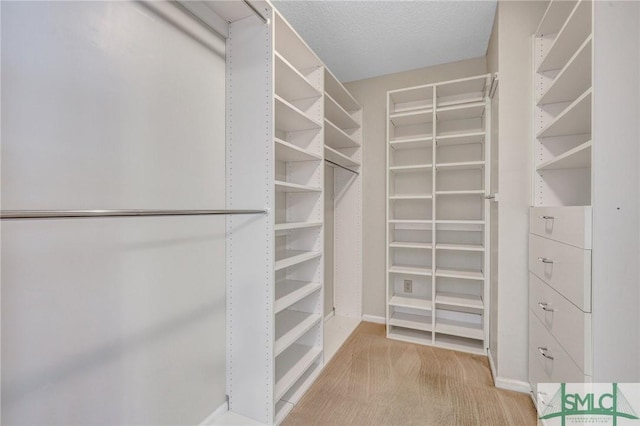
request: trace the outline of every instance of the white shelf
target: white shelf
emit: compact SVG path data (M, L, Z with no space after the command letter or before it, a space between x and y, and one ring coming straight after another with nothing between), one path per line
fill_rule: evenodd
M484 225L486 221L482 220L436 220L435 223L438 224L450 224L469 225Z
M421 299L413 297L399 296L395 295L390 298L389 305L397 307L411 308L416 309L430 311L432 310L432 304L431 300L425 299Z
M281 400L289 402L295 405L301 399L304 394L311 386L322 370L323 366L320 362L316 362L311 365L295 383L283 396Z
M391 114L389 117L391 122L395 127L404 126L408 126L422 124L427 124L432 123L433 119L433 109L424 109L420 110L400 113Z
M417 344L428 345L432 344L432 337L430 332L427 332L400 327L393 327L387 332L387 337L393 339Z
M470 339L447 334L436 334L435 338L436 346L444 348L486 356L486 352L484 348L483 339Z
M487 75L482 76L466 78L455 80L441 84L436 84L437 106L439 107L481 101L487 88Z
M565 169L572 169L587 168L591 167L591 161L592 141L588 141L550 160L543 163L535 168L539 171Z
M419 165L397 166L393 166L389 167L389 170L394 173L401 173L416 172L427 171L432 169L432 164L421 164Z
M322 283L290 280L275 283L275 299L274 310L276 314L317 291L322 287Z
M433 196L429 194L398 194L394 195L390 195L389 198L391 200L429 200L433 198Z
M282 422L288 415L294 407L294 404L290 403L286 401L281 400L276 403L275 410L275 424L279 426Z
M591 70L592 58L592 38L590 35L575 54L571 58L566 65L555 78L544 94L540 98L537 103L539 105L563 102L571 102L575 100L591 86L592 80Z
M551 34L556 34L561 29L569 15L577 3L577 1L562 1L554 0L550 2L536 31L536 36L547 36Z
M423 276L432 276L432 268L410 266L402 265L391 265L389 269L389 273L400 274L416 275Z
M481 298L478 296L457 293L443 292L437 292L435 301L437 305L445 305L452 306L475 309L480 310L484 309L484 304Z
M482 190L456 190L436 191L436 195L484 195L485 191L481 189Z
M322 66L322 62L309 47L299 36L286 22L277 10L274 12L274 22L273 27L274 31L273 38L275 45L275 50L285 58L297 69L303 71L318 68Z
M436 268L435 277L443 277L463 279L472 280L484 280L484 275L482 271L474 270L458 269L454 269Z
M281 181L275 180L275 191L278 192L321 192L322 188L292 183Z
M279 223L275 224L274 228L275 232L281 232L309 228L318 227L322 226L322 222L288 222L284 223Z
M484 101L464 104L438 108L436 112L437 121L445 121L460 120L476 118L480 118L484 115L485 105Z
M436 169L441 170L459 170L478 169L482 169L485 165L485 161L467 161L469 162L464 162L446 163L436 164Z
M542 130L538 133L537 137L542 138L556 136L562 136L580 134L587 134L591 133L591 99L592 89L590 88L564 110Z
M388 222L391 224L430 224L434 221L426 219L425 219L390 219Z
M305 130L320 129L322 125L309 117L303 112L289 102L277 95L274 96L275 104L275 127L280 130L287 132L300 131Z
M275 61L275 92L280 96L291 101L296 100L312 98L321 96L321 92L314 87L310 82L281 55L277 52L274 52Z
M476 324L439 318L437 318L435 328L436 333L442 333L457 336L479 340L484 340L484 333L481 324Z
M294 344L276 358L276 381L274 395L277 402L286 393L316 360L320 356L322 352L321 348L317 347L312 347L299 344Z
M359 167L361 164L353 160L346 155L330 147L325 145L325 159L331 161L340 165L344 167L351 168Z
M326 118L338 127L342 129L353 129L361 127L358 122L332 98L329 94L325 93L325 114Z
M436 250L460 251L473 251L484 252L485 248L480 244L461 244L455 243L457 244L447 243L436 243Z
M277 271L283 269L317 258L323 254L320 252L311 251L291 250L284 250L286 251L279 252L276 259L274 270Z
M335 149L352 148L357 148L361 146L357 141L342 130L330 121L325 118L325 145Z
M432 249L433 247L432 243L416 242L408 242L394 241L389 244L389 247L394 248L398 248L419 249Z
M299 147L291 143L278 138L274 138L275 144L276 159L282 161L288 162L307 161L315 161L322 160L321 156Z
M355 99L344 87L332 73L325 66L325 79L324 83L325 87L325 92L328 94L339 104L347 111L356 111L361 109L361 107Z
M424 331L431 331L433 327L432 326L432 316L411 314L395 312L389 316L389 325L407 328Z
M301 312L293 310L283 310L275 316L275 336L274 355L277 356L288 348L293 344L308 331L320 322L322 318L321 314L316 314Z
M443 134L436 136L436 141L438 146L449 145L462 145L469 144L484 143L485 137L485 131L474 131L472 132L459 132Z
M427 135L425 136L414 137L406 138L396 138L389 141L389 145L395 150L408 149L414 149L429 148L432 146L433 140L432 136Z
M542 72L554 69L559 69L563 67L568 59L586 39L591 33L591 1L580 1L573 11L556 37L545 57L540 63L537 71Z
M424 86L419 86L397 90L389 91L389 97L390 103L389 107L391 113L406 112L414 110L419 110L433 108L433 85L426 85Z

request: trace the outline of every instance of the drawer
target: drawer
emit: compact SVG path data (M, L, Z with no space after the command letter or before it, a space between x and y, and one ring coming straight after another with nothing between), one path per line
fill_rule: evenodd
M586 374L591 375L591 313L585 313L533 274L529 273L529 308L561 345L578 367Z
M574 362L531 310L529 310L529 379L535 394L538 383L557 383L561 382L570 383L578 383L592 380L589 376L585 376L581 370Z
M584 249L591 249L591 243L592 211L590 206L574 206L572 207L532 207L530 210L530 233L534 234L558 241Z
M529 270L585 312L591 312L591 250L586 250L530 234L529 239Z

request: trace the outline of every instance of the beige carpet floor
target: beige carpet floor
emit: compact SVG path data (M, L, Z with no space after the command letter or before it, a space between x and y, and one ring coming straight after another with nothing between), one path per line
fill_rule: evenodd
M308 425L365 425L369 426L396 425L485 425L536 425L536 413L529 395L494 388L487 357L397 341L385 338L385 329L383 325L362 322L326 367L314 384L292 411L284 422L283 426Z

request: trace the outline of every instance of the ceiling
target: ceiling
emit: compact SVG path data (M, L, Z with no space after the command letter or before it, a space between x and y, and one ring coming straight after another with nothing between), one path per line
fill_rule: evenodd
M313 0L272 0L275 6L323 61L341 81L346 82L481 56L485 56L495 14L497 0L460 1L456 0L373 1Z

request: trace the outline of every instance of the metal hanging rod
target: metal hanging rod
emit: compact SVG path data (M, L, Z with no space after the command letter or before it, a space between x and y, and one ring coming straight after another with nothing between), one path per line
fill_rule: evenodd
M325 159L324 161L333 165L337 167L341 168L357 175L359 175L359 172L353 170L339 164L329 160Z
M235 210L230 210L4 210L0 212L0 219L47 219L70 218L90 218L113 217L139 217L162 216L189 216L212 215L231 215L254 214L262 214L267 213L267 210Z
M243 0L243 2L247 7L251 9L254 14L266 24L268 25L269 23L269 19L262 14L256 7L251 4L249 0Z

